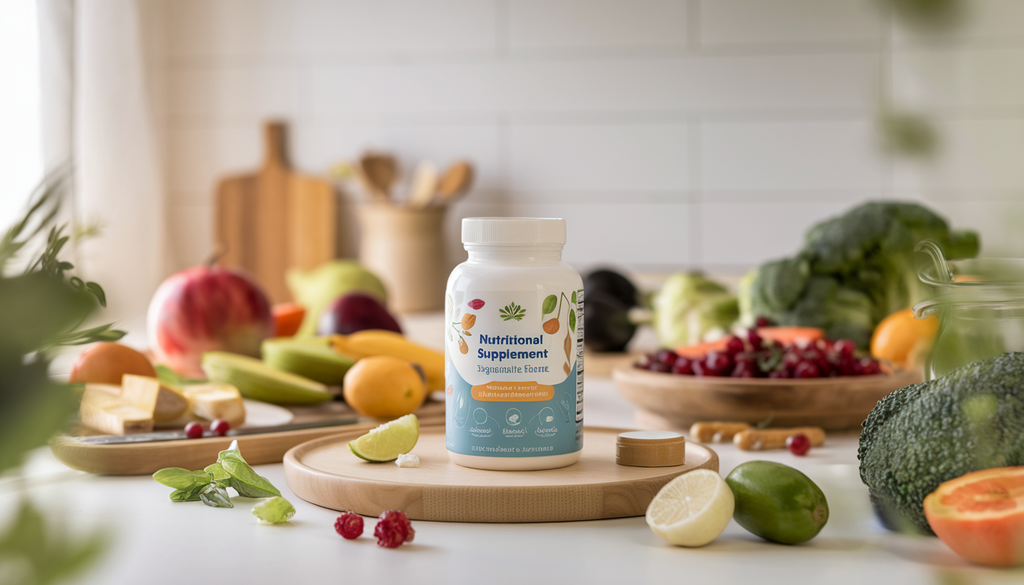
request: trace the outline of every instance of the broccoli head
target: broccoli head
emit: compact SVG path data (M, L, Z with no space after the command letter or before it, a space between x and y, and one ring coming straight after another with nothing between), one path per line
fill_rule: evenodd
M864 347L870 338L870 331L886 316L926 298L928 290L917 278L918 258L913 250L921 240L935 240L950 258L975 256L978 250L978 236L971 232L951 232L943 219L919 204L901 202L867 202L838 217L827 220L812 227L806 235L804 246L795 257L766 263L758 269L756 277L741 292L740 306L744 309L743 322L748 324L761 315L783 324L825 327L831 336L840 331ZM835 284L810 286L815 278L825 278Z
M973 471L1004 466L1024 465L1024 353L1007 353L970 363L955 370L945 377L907 386L890 394L878 403L864 422L858 452L861 479L868 488L871 500L883 523L892 530L932 533L923 512L923 499L942 483Z

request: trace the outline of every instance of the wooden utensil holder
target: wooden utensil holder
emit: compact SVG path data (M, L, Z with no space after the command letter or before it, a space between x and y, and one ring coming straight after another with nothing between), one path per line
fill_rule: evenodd
M381 278L387 290L389 306L395 310L406 313L442 310L446 280L450 269L447 263L443 233L446 206L414 208L375 203L368 203L359 208L361 232L359 257L362 264Z

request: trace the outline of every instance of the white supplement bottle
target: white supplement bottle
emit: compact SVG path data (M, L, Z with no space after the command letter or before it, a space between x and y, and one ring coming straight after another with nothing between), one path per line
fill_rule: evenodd
M583 442L583 286L578 272L560 260L567 233L564 219L532 218L463 218L462 239L469 259L455 268L449 277L446 295L446 446L452 461L461 466L499 470L537 470L569 466L578 460Z

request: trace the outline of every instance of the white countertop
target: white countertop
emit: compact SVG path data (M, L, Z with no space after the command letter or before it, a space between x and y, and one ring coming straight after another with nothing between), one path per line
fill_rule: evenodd
M248 511L257 501L235 498L235 509L211 509L199 503L173 503L168 500L168 489L147 476L131 477L95 476L67 469L44 449L33 452L20 475L0 478L0 528L6 527L22 495L31 498L59 528L77 535L100 529L110 532L113 542L103 558L81 577L81 582L101 584L272 583L522 583L701 583L714 584L815 583L863 585L871 583L1024 583L1024 570L994 570L969 565L934 538L912 538L886 532L874 517L857 470L855 434L831 434L826 444L799 458L786 451L741 452L730 444L710 446L719 454L723 476L743 460L769 459L797 467L820 485L830 504L830 520L819 536L804 545L790 546L767 543L732 522L721 537L706 547L690 549L669 545L651 533L642 517L599 521L532 524L467 524L414 521L416 542L393 550L378 548L372 535L374 519L368 517L363 537L353 542L342 539L332 528L337 513L302 501L286 485L281 464L255 466L296 506L297 515L285 525L260 525ZM588 375L585 382L585 419L587 425L633 428L633 407L618 395L610 379ZM0 559L0 584L5 581Z

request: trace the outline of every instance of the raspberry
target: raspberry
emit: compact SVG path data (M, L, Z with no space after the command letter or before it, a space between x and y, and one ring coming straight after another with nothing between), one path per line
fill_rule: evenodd
M412 542L415 536L415 532L407 516L404 512L396 510L390 510L382 513L379 518L373 534L377 539L377 545L386 548L396 548L406 542Z
M344 511L337 519L334 525L337 533L347 540L352 540L361 536L364 529L364 522L362 517L355 513L350 511Z

